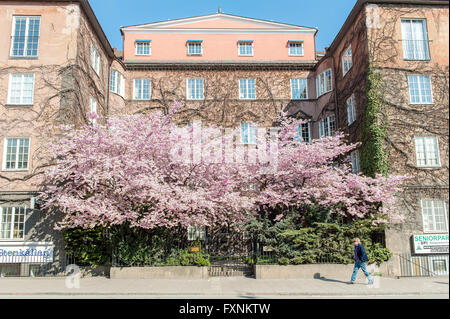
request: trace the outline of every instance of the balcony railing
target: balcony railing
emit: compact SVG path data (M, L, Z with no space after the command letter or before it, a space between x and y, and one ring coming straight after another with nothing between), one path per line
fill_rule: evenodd
M428 60L430 59L429 48L428 40L401 40L403 45L404 59L407 60Z

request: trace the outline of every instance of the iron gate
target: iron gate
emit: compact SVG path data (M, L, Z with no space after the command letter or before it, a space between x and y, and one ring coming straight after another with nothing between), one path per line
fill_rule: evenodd
M254 243L252 237L245 232L240 232L224 229L219 229L215 230L208 230L206 244L206 250L210 257L209 276L224 276L228 277L233 276L253 276L254 252Z

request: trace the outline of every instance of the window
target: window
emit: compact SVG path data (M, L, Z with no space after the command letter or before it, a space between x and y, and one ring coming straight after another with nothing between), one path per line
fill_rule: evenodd
M206 238L206 234L205 227L203 226L189 226L188 229L188 241L201 240L205 240Z
M120 95L124 98L125 84L125 79L123 75L119 72L115 70L111 69L110 80L110 91Z
M353 95L346 101L347 107L347 113L348 125L350 125L354 122L356 118L355 103L354 95Z
M253 56L253 41L249 40L240 40L238 43L238 55L241 56Z
M427 32L426 24L426 20L422 19L402 19L401 23L402 27L402 38L404 59L409 60L430 60L429 52Z
M299 141L308 143L311 142L311 124L312 123L309 122L300 124L299 125L297 129L298 134L298 138L297 138Z
M359 152L358 150L354 150L352 153L351 151L350 158L352 170L352 173L357 174L360 172L360 161Z
M0 239L24 239L24 228L26 211L26 207L0 207Z
M202 41L200 40L189 40L187 44L188 48L188 55L202 55Z
M100 64L101 62L99 53L94 44L91 44L91 65L97 74L98 75L100 75Z
M303 56L303 41L290 41L288 42L289 52L289 56Z
M241 143L246 144L256 144L256 128L253 123L249 123L241 123Z
M149 40L136 40L135 44L136 48L136 55L149 56L151 55L151 41Z
M34 87L34 74L30 74L10 74L8 96L8 104L27 105L33 105Z
M28 138L6 138L4 144L3 170L27 170L29 165L28 164L29 157L30 139Z
M255 99L256 97L255 84L256 79L240 79L239 82L239 99Z
M429 136L425 137L415 137L415 141L416 159L417 166L424 167L433 167L440 166L440 162L439 155L437 138L434 136Z
M204 80L202 79L187 79L187 99L192 100L200 100L204 99Z
M333 115L325 118L320 121L319 122L319 137L321 138L326 136L330 136L334 135L335 131L335 116Z
M134 82L134 99L137 100L150 100L151 94L151 87L150 80L148 79L135 79Z
M307 85L307 79L291 79L291 98L294 100L306 99L308 98Z
M91 121L91 123L96 123L97 119L96 117L97 115L97 101L91 96L90 95L89 102L89 112L90 112L92 116Z
M352 51L351 44L346 50L342 57L343 72L343 76L345 76L347 72L351 69L352 65Z
M408 75L408 82L410 97L410 104L432 104L433 102L430 76L426 75Z
M444 201L438 200L426 199L422 199L421 203L423 222L423 228L424 232L447 232L448 227L447 226L446 207Z
M40 17L34 17L15 16L13 19L12 42L10 55L13 57L38 57L38 49L40 26Z
M319 74L319 75L316 79L316 83L317 97L319 97L324 94L332 90L332 74L331 69L329 69Z

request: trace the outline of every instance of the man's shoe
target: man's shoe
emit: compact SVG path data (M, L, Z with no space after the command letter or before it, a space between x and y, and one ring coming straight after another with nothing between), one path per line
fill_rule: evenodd
M349 281L348 284L353 285L355 283L353 281Z
M369 280L368 285L373 285L374 281L373 280Z

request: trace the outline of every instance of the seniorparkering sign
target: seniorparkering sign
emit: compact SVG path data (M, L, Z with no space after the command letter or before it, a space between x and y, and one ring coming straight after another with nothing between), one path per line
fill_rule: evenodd
M419 235L413 235L414 251L417 254L424 254L449 253L449 234L423 234Z

